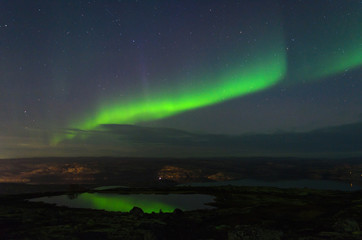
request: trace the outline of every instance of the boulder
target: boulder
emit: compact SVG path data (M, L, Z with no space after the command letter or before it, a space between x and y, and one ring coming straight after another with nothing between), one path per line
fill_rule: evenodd
M184 213L181 209L177 208L175 210L174 208L173 215L179 216L184 214L182 213Z
M141 208L134 206L136 207L134 207L130 210L130 214L137 217L142 217L144 214L143 210Z

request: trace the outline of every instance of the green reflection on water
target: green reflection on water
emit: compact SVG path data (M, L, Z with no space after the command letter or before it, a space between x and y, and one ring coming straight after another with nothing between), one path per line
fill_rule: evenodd
M127 212L131 210L135 206L142 208L143 211L147 213L155 212L159 212L161 210L164 212L171 212L177 207L156 200L151 197L145 198L143 194L135 195L121 195L111 194L85 193L78 196L78 200L92 205L91 207L97 209L103 209L109 211L118 211Z
M129 212L134 206L141 208L145 213L160 212L172 212L177 208L184 210L189 210L213 208L204 204L213 202L214 196L201 194L122 194L100 193L83 193L78 195L77 194L63 195L47 197L42 197L30 200L30 201L50 203L51 204L55 204L59 206L67 206L73 208L86 208L112 211Z

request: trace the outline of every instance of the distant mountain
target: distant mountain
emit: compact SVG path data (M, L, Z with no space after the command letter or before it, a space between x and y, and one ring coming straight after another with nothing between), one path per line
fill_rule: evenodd
M260 155L309 156L320 156L320 155L341 157L358 156L362 156L362 122L338 126L323 128L307 132L289 132L266 134L231 135L211 134L200 134L181 130L165 128L155 128L130 125L101 125L98 130L102 134L91 134L91 139L85 140L94 143L99 142L100 145L104 140L104 137L110 135L115 136L116 141L120 143L131 145L144 146L139 151L147 150L152 156L157 156L157 151L163 151L161 155L171 156L174 154L179 156L180 152L186 156L214 156L231 155L235 156L252 155Z

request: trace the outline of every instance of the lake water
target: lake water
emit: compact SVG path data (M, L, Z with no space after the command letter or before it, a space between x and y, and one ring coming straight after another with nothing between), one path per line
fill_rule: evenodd
M75 208L86 208L110 211L115 211L128 212L135 206L142 208L143 211L147 213L156 212L172 212L177 208L183 210L208 209L214 208L204 204L214 202L214 196L201 194L126 194L95 193L83 193L76 196L74 195L63 195L30 199L30 201L55 204L58 206L65 206Z
M214 207L204 204L214 202L214 196L202 194L124 194L102 193L82 193L78 195L63 195L30 199L30 201L47 203L76 208L83 208L96 209L110 211L114 211L129 212L135 206L142 208L144 212L148 213L155 212L172 212L177 208L184 210L209 209ZM348 184L344 182L325 180L314 180L306 179L294 180L272 181L249 179L219 182L207 182L186 184L192 186L224 186L228 185L241 186L262 186L284 188L305 188L325 190L332 190L351 191L362 190L360 186ZM99 189L108 189L117 188L121 186L108 186Z
M344 182L327 180L316 180L306 179L292 180L272 181L249 179L243 179L241 180L230 181L216 182L208 182L198 183L184 184L183 186L189 185L192 186L224 186L228 185L239 186L261 186L283 188L306 188L324 190L331 190L352 191L361 190L362 188L359 186Z

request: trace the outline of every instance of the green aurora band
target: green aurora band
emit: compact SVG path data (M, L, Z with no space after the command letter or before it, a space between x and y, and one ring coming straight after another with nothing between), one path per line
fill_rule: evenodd
M315 14L313 11L313 3L311 0L311 6L308 4L301 5L302 9L298 14L293 16L299 22L304 22L306 27L295 29L295 25L292 23L288 30L294 34L292 36L295 41L291 46L288 55L289 60L288 73L288 84L294 84L309 81L311 82L320 80L332 75L339 74L362 66L362 24L361 3L358 1L348 1L347 7L340 9L340 5L335 2L327 3L323 13ZM329 20L323 25L322 16ZM305 16L311 16L306 19ZM347 11L344 13L340 11Z
M300 47L295 50L299 52L299 55L295 57L294 65L288 69L288 76L295 81L289 82L293 84L303 81L316 81L324 78L360 67L362 63L362 33L359 33L358 41L354 40L346 41L342 43L329 44L329 46L325 48L324 54L320 56L313 56L315 55L312 50L303 48L305 47Z
M259 45L259 50L252 50L253 55L249 57L240 56L239 61L235 60L235 65L230 69L218 72L213 72L199 76L195 76L191 79L181 79L176 83L186 83L185 86L176 85L159 87L154 89L150 89L150 93L147 97L140 94L118 100L108 101L101 102L95 111L91 114L83 116L69 125L70 129L78 129L76 130L69 130L65 133L57 134L52 139L51 144L55 145L67 139L72 139L76 137L82 139L87 138L88 134L87 130L92 130L104 124L135 124L141 122L156 120L179 114L186 111L216 104L235 98L258 92L271 87L283 80L286 74L287 66L286 60L287 58L283 41L280 34L276 34L265 40L264 45Z
M206 86L201 84L197 85L197 81L194 81L195 85L191 88L181 92L176 89L170 89L169 91L152 96L149 101L141 99L128 103L118 103L110 105L100 109L94 117L88 119L80 124L74 126L83 129L92 129L101 124L132 124L143 121L156 120L180 113L185 111L202 107L222 102L234 98L259 91L272 86L282 79L285 73L285 67L284 56L277 58L273 58L266 62L261 66L256 66L229 74L217 82Z
M71 128L83 130L90 130L104 124L129 124L160 119L184 112L193 109L204 107L263 90L276 84L283 79L286 71L286 59L285 52L279 47L268 55L261 56L263 62L259 63L255 61L246 65L239 69L229 72L217 79L212 79L205 84L201 81L194 80L192 86L183 88L167 89L157 92L153 91L151 95L146 99L141 96L132 98L127 101L123 100L112 104L107 103L100 106L96 113L85 118L81 121L71 124ZM65 139L70 139L83 134L70 131L67 134L59 135L53 139L53 143L57 143Z
M280 29L268 35L268 39L264 39L263 44L258 44L258 48L247 53L252 57L233 57L235 64L233 68L219 72L204 73L191 79L176 79L176 83L186 83L186 87L175 85L161 87L159 86L149 90L150 94L146 96L139 93L131 97L113 100L103 100L92 114L85 115L69 125L70 128L82 131L76 131L70 130L66 133L56 135L52 140L52 144L56 144L65 139L71 139L75 137L83 138L87 137L86 131L94 129L104 124L132 124L161 119L195 109L212 105L267 89L281 82L289 85L309 81L314 81L355 68L360 67L362 63L362 39L361 28L356 29L360 24L360 18L357 13L352 22L344 25L338 23L344 19L335 18L332 25L328 27L328 31L324 31L325 26L319 25L299 31L298 41L288 53ZM345 34L337 34L333 29L343 32ZM315 48L319 49L320 54L315 54ZM327 43L320 39L330 39Z
M99 106L96 112L71 124L71 128L83 130L92 130L103 124L135 124L141 122L156 120L164 118L190 110L212 105L232 99L254 93L271 87L285 79L287 69L286 56L286 52L280 52L273 51L267 56L262 57L263 62L256 62L235 70L224 75L217 79L212 79L207 86L201 81L194 80L192 87L169 89L163 89L163 91L154 91L146 98L143 96L135 96L126 100L118 101L114 103L105 102ZM306 74L307 69L300 68L303 73L298 76L304 76L304 79L316 79L343 72L351 68L359 67L362 62L362 48L355 45L354 51L347 51L343 54L334 54L330 59L322 59L312 60L322 63L313 66L313 69L308 69L309 74ZM87 133L68 131L67 133L55 136L52 140L52 144L56 144L65 139L71 139L77 136L81 138L87 137ZM288 77L294 76L298 79L295 72Z
M300 5L301 10L297 14L293 12L284 22L276 14L275 25L267 28L261 24L258 29L252 32L253 36L259 36L258 42L251 46L234 45L233 52L226 52L226 57L220 61L233 62L233 66L227 69L222 68L209 71L200 71L198 76L188 77L175 77L169 86L151 86L146 97L139 90L137 94L116 99L104 99L96 106L71 121L66 132L56 134L50 143L55 144L67 139L72 139L76 137L82 139L88 137L89 131L106 124L134 124L161 119L191 110L213 105L270 88L281 82L286 85L296 85L308 81L312 82L359 67L362 63L362 22L359 1L351 1L346 9L349 14L340 14L339 4L326 4L325 13L328 24L321 20L321 14L313 12L314 8L307 4ZM286 44L288 38L294 39L292 43ZM300 28L298 23L303 23L304 27Z

